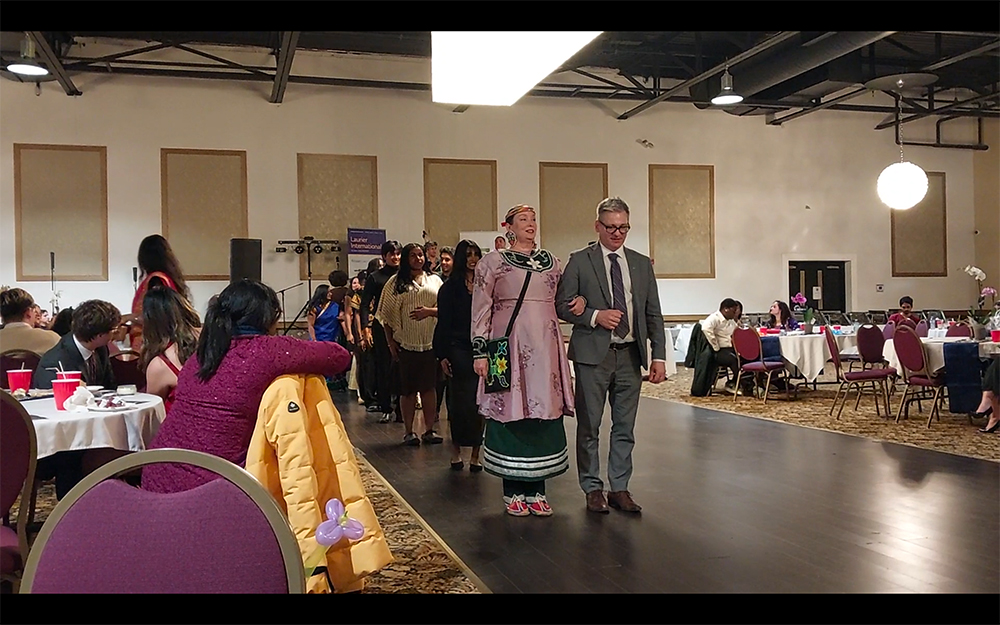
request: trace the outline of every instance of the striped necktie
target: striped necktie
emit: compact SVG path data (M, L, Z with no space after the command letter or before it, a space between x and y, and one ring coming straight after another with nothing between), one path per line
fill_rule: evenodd
M619 256L615 252L607 255L611 262L611 274L613 301L613 308L622 312L622 316L618 325L614 331L615 335L622 339L628 335L630 327L629 323L622 272L618 260Z

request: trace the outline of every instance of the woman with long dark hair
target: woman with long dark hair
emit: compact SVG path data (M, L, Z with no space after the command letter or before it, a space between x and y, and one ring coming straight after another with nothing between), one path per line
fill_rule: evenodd
M350 355L342 346L332 342L310 342L276 334L281 312L276 293L269 287L257 281L243 280L227 286L208 310L195 353L184 365L179 374L173 407L153 441L150 448L182 448L213 454L241 466L245 465L247 451L264 392L275 378L288 374L315 374L329 376L344 372L350 364ZM216 474L186 465L165 464L146 467L143 472L143 488L159 492L175 492L189 489L216 478Z
M799 326L798 322L794 317L788 305L782 301L774 301L770 309L770 319L768 323L768 328L778 328L788 330L797 330Z
M477 404L478 376L473 367L472 326L472 297L475 268L482 256L482 252L478 244L471 240L463 240L456 246L453 256L454 264L448 279L439 291L437 300L438 318L434 336L434 348L443 372L450 380L447 402L447 408L452 446L451 463L452 470L461 470L464 466L461 454L462 447L471 447L470 471L477 472L484 470L480 461L480 452L483 439L484 418L479 412Z
M163 285L177 292L188 301L191 296L179 263L167 240L159 234L154 234L143 239L139 246L137 257L140 281L133 299L131 317L127 320L131 325L130 333L132 349L138 351L142 348L142 313L143 299L149 288L158 285Z
M307 323L310 340L317 341L337 341L340 329L340 308L338 304L331 301L331 290L329 285L323 284L317 286L307 308Z
M376 317L385 329L388 346L393 359L398 362L400 382L400 404L406 432L403 441L404 445L417 445L421 443L438 444L444 441L434 430L437 420L436 391L438 365L433 349L433 342L437 311L437 295L442 283L439 277L424 270L425 260L422 247L414 242L403 247L398 271L384 286ZM425 430L419 439L413 430L418 392L421 396Z
M201 327L201 321L197 313L181 295L165 286L158 285L148 290L143 300L143 345L139 363L146 376L146 392L160 396L163 400L168 414L173 403L179 373L187 359L195 352Z

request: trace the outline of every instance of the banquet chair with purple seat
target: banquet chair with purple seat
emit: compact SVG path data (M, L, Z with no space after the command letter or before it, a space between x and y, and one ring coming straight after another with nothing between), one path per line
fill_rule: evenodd
M896 327L894 322L888 322L883 326L882 333L885 341L886 340L892 339L895 333Z
M927 398L929 393L933 390L932 405L927 424L928 429L935 416L940 421L940 407L945 380L943 376L933 376L927 369L927 358L923 343L914 330L906 326L900 326L894 336L894 346L906 384L896 418L897 423L905 413L908 419L908 408L910 403Z
M7 377L7 370L28 369L35 371L41 359L41 355L28 350L16 349L14 350L7 350L0 354L0 387L7 389L11 388Z
M926 320L921 319L915 326L915 330L918 337L926 338L929 332L929 328L928 324Z
M245 470L216 456L183 449L155 449L132 454L108 463L86 477L59 502L43 526L29 554L20 591L24 593L232 593L270 594L303 593L304 571L298 544L284 514L268 492ZM221 477L186 491L165 494L142 490L115 478L136 468L159 463L187 464L217 473Z
M140 392L144 392L146 385L146 379L145 374L139 367L138 353L132 350L125 350L112 355L110 361L116 385L135 385Z
M872 382L872 390L876 397L876 408L878 413L878 400L879 390L883 391L885 399L886 418L891 415L888 397L894 387L894 381L898 372L893 368L888 366L883 354L885 340L880 330L875 325L866 325L859 328L857 334L858 351L862 364L862 372L877 371L875 375L869 374L868 380L863 376L857 376L850 372L844 376L845 381L857 383L858 392L854 411L858 411L866 380ZM845 391L844 402L846 403L847 394Z
M972 338L974 333L970 325L964 322L960 322L953 325L949 326L946 332L946 337L963 337Z
M10 393L0 391L0 471L0 503L2 507L3 523L0 527L0 562L3 580L11 582L16 593L20 582L20 575L24 568L28 555L27 526L29 518L31 493L37 459L37 448L34 426L28 413ZM19 496L20 500L17 518L13 528L9 523L10 510Z
M764 389L763 401L766 404L772 376L776 372L785 371L785 366L783 362L767 361L761 359L763 351L760 337L757 331L749 328L737 328L732 335L732 344L738 358L738 362L740 366L736 381L736 391L734 395L734 404L739 396L740 382L744 374L752 374L756 380L759 374L767 373ZM786 378L785 383L786 392L790 398L794 387Z

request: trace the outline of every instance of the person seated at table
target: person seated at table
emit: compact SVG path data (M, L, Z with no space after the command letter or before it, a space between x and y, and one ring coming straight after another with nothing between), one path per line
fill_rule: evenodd
M51 331L34 327L33 322L33 306L35 306L32 296L24 290L19 288L5 289L0 295L0 316L3 320L5 326L0 331L0 351L19 350L26 350L39 354L43 354L56 345L60 339L59 335Z
M245 467L249 444L256 424L261 401L268 386L278 377L287 374L314 374L330 376L344 372L350 364L350 353L336 342L310 341L276 335L281 311L277 296L273 290L260 282L245 279L227 286L208 310L195 353L184 365L179 373L173 406L149 448L180 448L208 453ZM157 492L176 492L190 489L217 478L216 474L189 465L161 464L143 468L142 488Z
M74 311L74 307L69 307L59 311L52 320L49 329L61 337L65 336L71 332L72 326L72 316Z
M121 313L113 304L99 300L87 300L73 310L71 332L60 339L58 343L43 355L34 375L34 387L40 389L51 389L57 370L79 371L86 385L98 385L108 388L116 388L115 379L110 360L108 345L121 322Z
M701 329L704 336L714 353L714 358L717 365L729 368L732 374L732 380L726 384L725 389L731 392L735 392L735 381L739 371L739 361L732 344L732 336L737 326L735 319L740 307L739 303L731 298L725 298L720 304L720 310L712 313L701 323Z
M795 330L799 329L799 324L792 314L788 305L781 301L775 300L770 309L770 319L767 324L767 328L775 328L787 330Z
M900 311L893 314L889 317L888 321L894 323L897 328L903 323L915 328L919 320L919 316L912 313L913 305L913 299L909 296L902 296L899 301Z
M195 352L201 328L201 320L187 300L171 289L161 286L156 286L148 291L143 300L143 345L139 363L146 376L146 392L160 396L164 401L164 406L167 414L173 404L179 373L187 359Z
M985 427L978 429L982 433L992 433L997 431L1000 426L1000 358L993 358L984 375L982 389L982 397L980 405L975 412L969 415L973 418L981 418L989 416L989 420Z

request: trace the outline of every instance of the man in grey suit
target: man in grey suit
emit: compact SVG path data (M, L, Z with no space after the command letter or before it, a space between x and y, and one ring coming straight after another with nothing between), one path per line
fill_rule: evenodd
M666 343L654 271L650 258L623 246L629 229L629 208L621 198L607 198L598 205L595 226L599 241L571 254L558 288L557 310L561 319L573 324L568 356L574 363L576 380L577 460L580 485L586 494L587 510L607 514L610 507L637 514L642 508L631 498L628 485L632 470L632 452L634 445L634 428L642 380L640 367L649 368L649 382L657 384L665 380ZM599 433L606 400L611 404L612 431L608 468L609 491L606 499L600 474ZM569 307L577 294L586 300L584 312L576 316Z

